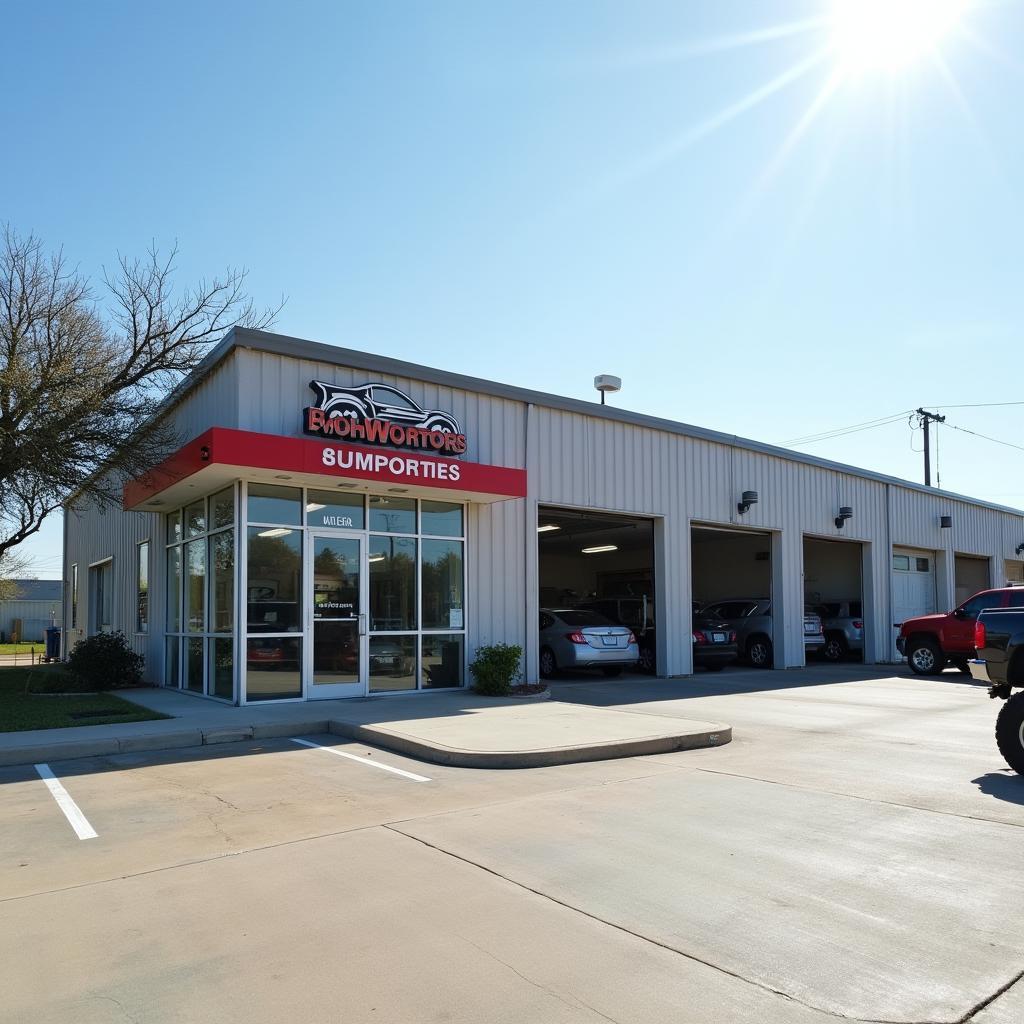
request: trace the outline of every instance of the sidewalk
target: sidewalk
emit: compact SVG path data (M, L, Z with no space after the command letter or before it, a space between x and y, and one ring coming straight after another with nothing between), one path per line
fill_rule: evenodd
M236 741L326 733L352 738L436 763L476 768L523 768L625 757L718 745L731 741L731 726L553 701L533 702L481 697L467 691L256 706L234 707L171 690L157 689L118 691L125 699L174 717L158 721L6 733L0 733L0 765L27 764L98 755L181 748Z

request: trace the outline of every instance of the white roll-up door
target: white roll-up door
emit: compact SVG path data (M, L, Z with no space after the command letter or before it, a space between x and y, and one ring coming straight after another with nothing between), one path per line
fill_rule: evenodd
M892 566L894 623L900 623L912 617L936 612L935 552L898 548L894 548Z

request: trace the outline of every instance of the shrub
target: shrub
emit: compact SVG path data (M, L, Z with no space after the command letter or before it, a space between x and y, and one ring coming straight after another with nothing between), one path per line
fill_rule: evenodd
M469 669L475 681L474 689L480 694L492 696L500 696L507 695L513 686L521 677L520 661L523 653L521 646L501 643L477 648L476 659L470 664Z
M73 648L68 659L68 670L92 689L104 690L135 685L141 681L144 662L143 658L132 650L123 631L98 633L82 640Z

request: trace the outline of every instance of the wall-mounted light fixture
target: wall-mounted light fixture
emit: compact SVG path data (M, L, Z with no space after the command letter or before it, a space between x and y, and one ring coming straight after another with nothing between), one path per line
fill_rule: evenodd
M953 519L951 515L942 515L940 518L940 528L945 529L951 529L953 525Z
M1024 552L1024 543L1022 543L1017 545L1015 549L1015 553L1019 556Z
M852 506L841 506L837 516L834 521L835 525L837 529L842 529L845 522L853 517L854 511Z
M740 515L745 514L753 505L758 503L759 496L757 491L747 490L742 493L741 501L737 505L737 510Z
M200 455L201 461L206 462L210 461L210 455L211 455L209 446L203 445L200 450Z

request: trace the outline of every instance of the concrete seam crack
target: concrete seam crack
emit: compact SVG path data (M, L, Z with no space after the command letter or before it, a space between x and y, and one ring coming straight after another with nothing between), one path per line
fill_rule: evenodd
M1024 970L993 996L953 1021L923 1021L919 1022L853 1017L802 1000L782 990L744 976L726 968L590 912L510 877L484 864L436 845L423 838L404 832L393 824L386 824L381 827L437 852L483 871L516 887L595 922L700 965L745 984L835 1019L865 1024L965 1024L973 1015L1024 976Z

